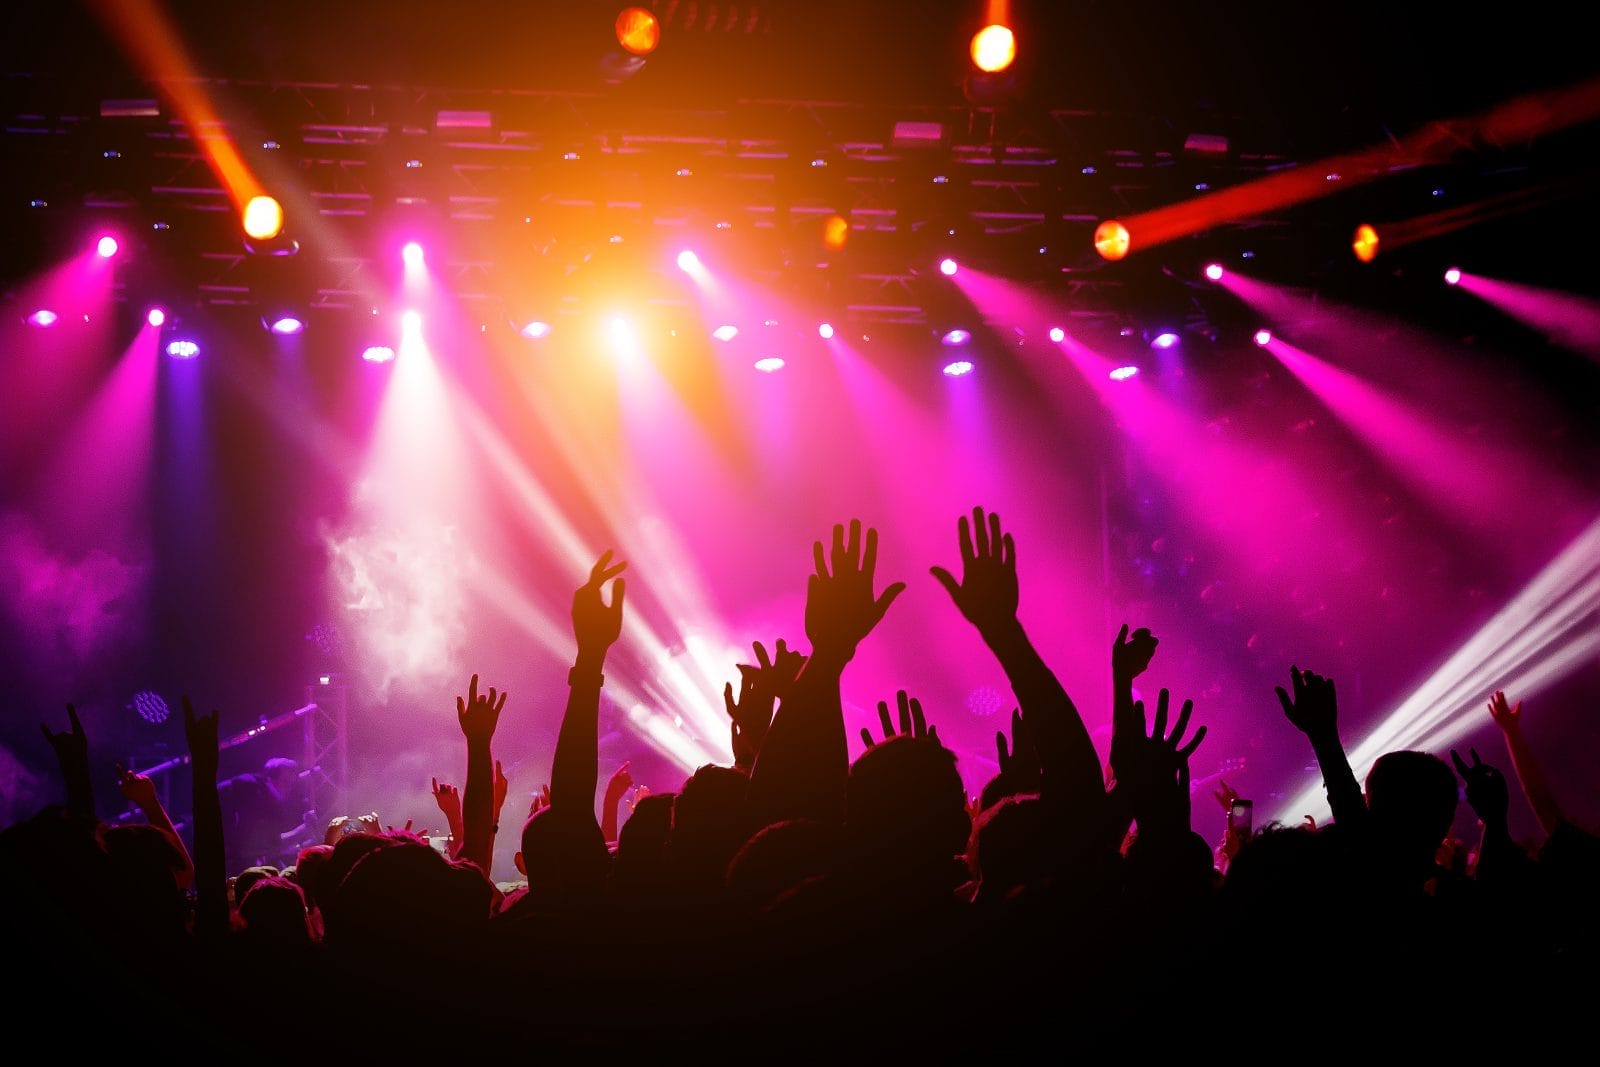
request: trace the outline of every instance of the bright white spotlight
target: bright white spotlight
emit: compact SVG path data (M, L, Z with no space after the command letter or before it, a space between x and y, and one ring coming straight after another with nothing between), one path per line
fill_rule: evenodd
M296 335L304 331L306 325L303 319L291 314L284 314L272 319L268 325L268 329L274 334L282 336L291 336Z
M421 331L422 324L422 315L414 309L403 312L401 319L402 331L414 334Z
M420 244L413 241L405 244L402 249L402 258L405 265L411 268L417 268L423 265L425 257L424 250Z
M830 323L825 322L818 325L818 333L819 337L825 340L832 339L835 333L834 328Z
M764 373L772 373L782 369L785 365L785 361L780 357L772 356L757 360L754 364L755 369Z
M1210 263L1204 269L1204 274L1206 278L1212 281L1220 281L1224 274L1224 269L1222 265L1218 263Z
M160 327L166 322L166 314L162 308L158 307L151 307L147 313L147 322L150 327Z
M941 344L952 347L966 344L971 338L970 331L958 327L948 331L941 336Z
M952 258L945 258L940 261L939 268L940 272L946 276L954 276L958 271L959 267L957 261Z
M973 371L975 365L969 360L956 360L945 365L942 369L943 374L950 377L958 377L967 375Z
M1254 343L1263 347L1269 344L1272 339L1272 335L1270 331L1264 328L1256 331L1253 337Z
M700 266L700 262L696 253L691 250L686 250L679 252L676 261L679 268L686 272L693 272Z
M1446 284L1454 286L1460 282L1461 276L1461 271L1457 268L1452 267L1446 270L1443 277Z
M167 344L165 350L167 355L173 359L184 360L191 359L197 356L200 350L199 346L195 341L188 339L175 339Z
M27 317L26 321L28 325L40 328L47 328L56 324L59 320L58 314L51 310L42 308L35 311Z
M1049 339L1055 343L1060 343L1064 341L1065 337L1065 331L1059 327L1052 327L1049 331Z
M108 259L116 255L120 245L114 237L107 235L99 238L96 245L97 254L102 258Z
M362 359L367 362L380 364L390 362L395 359L396 354L392 346L374 345L365 348L362 353Z
M1153 338L1150 343L1153 349L1162 350L1170 348L1176 345L1179 341L1179 335L1171 331L1162 331Z
M531 320L519 329L520 336L531 339L540 339L548 335L551 331L550 324L540 320Z
M712 336L716 339L720 341L726 342L730 341L738 335L739 331L736 326L729 324L723 324L713 331Z
M1114 381L1124 381L1135 377L1139 372L1139 368L1134 365L1124 365L1111 370L1107 376Z

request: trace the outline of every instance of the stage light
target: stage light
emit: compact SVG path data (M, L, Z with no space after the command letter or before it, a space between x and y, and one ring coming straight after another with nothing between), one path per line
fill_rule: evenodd
M1443 277L1446 284L1454 286L1458 284L1461 279L1461 271L1457 268L1452 267L1445 271Z
M676 261L679 268L686 272L692 272L699 268L700 262L696 253L691 250L684 250L678 253Z
M114 237L107 235L99 238L96 245L97 254L102 258L108 259L116 255L120 245Z
M146 318L149 326L154 327L160 327L166 322L166 314L162 308L158 307L153 307L148 310Z
M736 326L729 324L725 324L718 327L712 332L712 336L719 341L727 342L732 340L738 335L739 331Z
M425 257L423 247L418 243L413 241L405 244L402 249L402 258L405 265L411 268L417 268L423 265Z
M773 356L760 359L754 363L754 368L759 371L766 373L772 373L782 369L785 365L785 361L780 357Z
M282 207L274 197L260 195L251 198L246 204L242 219L243 229L248 237L258 240L270 240L278 235L283 228L284 216Z
M1379 236L1375 228L1367 224L1361 224L1356 228L1353 238L1351 247L1357 259L1363 263L1372 261L1378 253L1379 247Z
M1119 261L1128 254L1131 244L1131 237L1126 227L1118 220L1105 220L1098 225L1093 236L1093 243L1096 250L1107 261Z
M941 344L952 347L966 344L971 338L970 331L957 327L949 330L940 337Z
M200 348L196 341L188 339L175 339L166 345L165 350L167 355L174 359L185 360L194 358L200 353Z
M615 25L617 40L624 49L635 56L645 56L651 53L658 47L660 36L660 25L655 15L643 7L628 7L618 14Z
M940 272L946 276L954 276L958 271L959 267L957 261L951 258L945 258L940 261L939 266Z
M1124 365L1111 370L1107 376L1114 381L1124 381L1135 377L1139 372L1139 368L1134 365Z
M1171 331L1163 331L1156 334L1149 344L1153 349L1162 350L1175 346L1179 341L1179 335Z
M842 216L835 214L825 219L823 226L823 244L827 250L835 252L842 251L848 242L850 227L849 222Z
M973 371L975 365L969 360L956 360L945 365L942 369L943 374L950 377L958 377L966 375Z
M1204 269L1204 274L1206 278L1212 281L1220 281L1224 274L1224 269L1222 265L1218 263L1210 263Z
M414 334L420 331L422 326L422 318L421 313L413 309L403 312L401 319L402 331Z
M1059 327L1052 327L1049 331L1049 339L1055 343L1060 343L1064 341L1066 335L1064 330Z
M1271 342L1272 336L1269 330L1263 328L1256 331L1253 337L1254 343L1260 346L1264 347Z
M1015 37L1012 30L1005 26L996 24L984 27L972 39L970 49L972 60L977 68L986 73L998 73L1008 68L1015 59Z
M381 345L373 345L364 349L362 353L362 359L367 362L380 364L390 362L395 359L396 353L392 347Z
M35 311L26 318L27 324L38 328L47 328L56 324L59 320L59 316L52 310L42 308Z
M546 337L552 331L550 324L541 320L530 320L519 329L520 336L531 339L540 339Z
M825 340L832 339L835 333L834 327L829 323L825 322L818 325L818 333L819 337Z
M286 313L268 317L264 320L270 332L280 336L292 336L301 333L305 328L306 324L303 319L293 314Z

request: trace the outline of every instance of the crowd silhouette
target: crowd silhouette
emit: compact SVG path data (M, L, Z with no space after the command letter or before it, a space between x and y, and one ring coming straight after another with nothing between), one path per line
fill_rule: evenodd
M1504 733L1510 769L1537 817L1543 840L1518 842L1508 830L1509 777L1477 752L1389 751L1358 782L1342 746L1335 680L1294 666L1275 693L1287 729L1303 733L1326 784L1331 821L1231 827L1219 846L1192 830L1190 760L1207 736L1192 704L1160 688L1153 709L1135 698L1134 682L1157 660L1157 638L1125 624L1109 644L1114 729L1105 766L1071 697L1020 622L1016 541L981 506L958 520L959 571L930 569L1003 668L1018 705L996 738L999 769L974 801L916 695L903 689L877 704L880 730L851 761L840 693L842 673L906 585L876 586L877 531L851 520L814 545L801 648L760 642L724 692L735 763L699 767L674 791L646 795L623 817L629 767L616 767L601 794L597 723L607 654L622 632L626 564L602 554L572 599L575 652L548 783L519 825L494 748L497 723L517 702L473 674L455 708L468 759L464 785L431 782L448 836L340 818L288 865L235 868L218 787L217 714L182 701L194 796L189 840L176 829L148 778L115 767L122 793L145 820L111 825L96 818L87 738L71 703L66 731L41 728L59 763L65 798L0 831L0 880L15 1020L72 1048L140 1055L319 1061L507 1052L532 1058L630 1054L694 1059L1202 1055L1459 1053L1581 1036L1594 997L1600 837L1566 818L1522 733L1522 706L1495 692L1486 712ZM489 878L496 835L517 832L519 884L508 890ZM1462 797L1482 825L1481 841L1459 843L1449 833Z

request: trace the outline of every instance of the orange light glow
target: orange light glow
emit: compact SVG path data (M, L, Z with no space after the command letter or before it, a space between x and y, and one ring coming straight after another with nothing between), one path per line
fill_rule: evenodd
M825 248L835 252L843 250L848 240L850 227L848 221L840 215L831 215L823 223L823 243Z
M622 47L633 55L644 56L653 52L659 44L660 34L659 22L653 13L641 7L628 7L618 15L615 26L617 38Z
M1379 236L1375 228L1367 224L1361 224L1356 228L1351 247L1357 259L1363 263L1370 262L1376 257L1379 249Z
M248 237L258 240L269 240L277 236L283 230L284 214L281 206L275 198L262 195L251 198L246 205L242 218L243 229Z
M1015 59L1016 47L1013 31L1004 25L993 24L985 27L972 37L970 52L973 61L980 71L995 73L1007 69Z
M1095 250L1107 261L1118 261L1125 257L1130 250L1131 236L1125 225L1116 220L1104 220L1096 229L1093 239Z

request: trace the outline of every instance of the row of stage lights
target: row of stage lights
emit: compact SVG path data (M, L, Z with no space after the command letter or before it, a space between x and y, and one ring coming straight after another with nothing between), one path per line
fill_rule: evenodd
M246 211L246 232L255 239L268 240L281 229L282 212L259 206L255 212ZM308 324L303 315L277 310L262 317L262 326L277 337L292 337L304 332ZM200 354L200 343L190 335L173 336L164 346L167 356L181 360L193 359ZM540 342L555 333L554 325L540 318L510 324L523 338ZM41 307L29 312L24 321L31 327L45 329L56 327L63 319L55 309ZM973 338L972 330L955 325L939 334L940 345L950 349L963 349ZM381 364L394 361L397 349L384 343L365 346L361 353L364 361ZM115 257L121 248L115 236L107 234L95 238L94 253L106 261ZM404 244L400 257L408 268L419 269L425 261L425 252L418 242ZM966 376L976 367L964 354L942 365L943 374L952 377ZM1177 332L1164 329L1150 337L1150 347L1157 350L1171 349L1182 340ZM709 332L712 339L725 344L734 341L742 331L733 323L720 323ZM675 259L679 269L691 274L701 269L700 259L693 250L682 250ZM147 310L146 321L151 328L163 328L169 320L165 309L155 305ZM754 362L755 369L769 374L786 366L782 357L766 356ZM421 331L421 312L407 309L400 318L403 331ZM1138 366L1128 363L1109 372L1113 380L1127 380L1139 374ZM941 258L937 270L946 277L954 277L961 270L955 258ZM1205 265L1202 275L1211 282L1220 282L1226 270L1219 262ZM816 326L817 337L828 342L836 336L836 326L824 320ZM632 336L625 320L612 319L608 327L613 337ZM1052 343L1061 344L1066 340L1066 330L1054 325L1047 334ZM1461 270L1451 267L1442 274L1446 284L1455 285L1461 280ZM1272 333L1264 328L1256 331L1252 338L1259 347L1270 343Z

